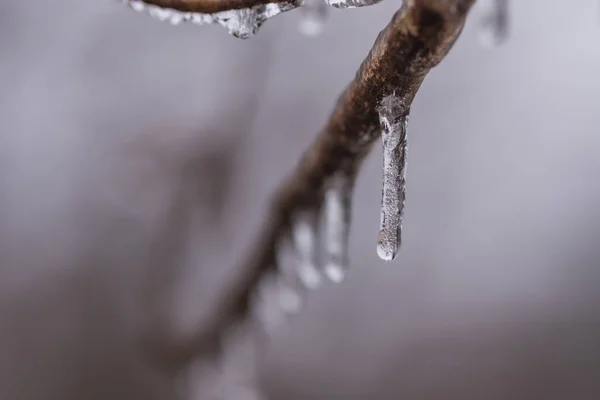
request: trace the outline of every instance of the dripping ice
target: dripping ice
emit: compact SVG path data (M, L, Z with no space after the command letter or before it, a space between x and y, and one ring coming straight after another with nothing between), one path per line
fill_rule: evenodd
M332 177L328 188L325 193L323 212L324 226L324 271L328 278L333 282L338 283L343 280L347 269L348 261L348 246L351 206L352 178L346 174L341 173Z
M322 0L304 0L301 10L301 20L299 26L300 32L307 36L315 37L321 34L324 29L324 27L329 15L329 9L326 3Z
M491 9L483 16L479 30L479 40L482 45L489 48L498 46L506 40L508 33L508 0L491 0Z
M382 100L379 109L379 118L382 131L383 153L383 182L381 208L380 230L378 238L377 251L380 258L384 260L394 260L401 244L402 227L405 199L406 168L407 156L407 125L409 109L405 104L403 99L392 94Z
M140 0L121 0L137 12L147 11L150 16L160 21L167 21L174 25L177 25L183 22L189 22L200 25L211 24L216 23L228 29L229 33L236 37L244 39L248 38L256 34L262 24L267 20L283 12L288 11L296 7L293 2L271 3L238 10L230 10L209 14L204 13L184 12L167 8L163 8L153 5L149 5Z

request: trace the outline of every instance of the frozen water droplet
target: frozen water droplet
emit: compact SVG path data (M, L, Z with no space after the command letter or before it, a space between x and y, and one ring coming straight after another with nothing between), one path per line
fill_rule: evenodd
M506 40L508 33L508 0L492 0L493 2L492 9L482 18L481 25L479 29L479 40L482 46L489 48L495 47L501 44Z
M183 13L173 13L169 21L172 25L178 25L182 22L183 22L185 18L185 14Z
M328 278L334 283L340 283L344 280L346 272L344 268L337 264L327 264L325 267L325 272Z
M134 10L138 12L142 12L146 7L145 3L142 1L136 0L132 0L128 2L129 6Z
M305 286L310 289L315 289L321 284L321 276L316 266L316 253L317 229L316 216L309 212L304 212L295 219L292 226L292 238L298 259L298 273L300 278Z
M159 21L165 21L171 19L174 10L162 8L155 6L151 6L149 7L148 8L148 12L151 17Z
M333 7L342 9L349 8L355 8L373 5L378 3L382 0L324 0L328 5Z
M351 208L351 197L353 185L353 178L345 174L340 173L332 177L328 188L325 193L324 204L324 229L325 265L324 269L325 273L330 280L336 283L341 282L344 278L346 270L348 266L348 247L349 231Z
M401 244L402 227L405 199L405 193L407 150L407 125L409 109L401 98L394 95L389 95L382 100L379 110L379 118L382 131L383 151L383 184L381 210L380 230L378 240L377 253L382 260L394 260Z
M301 9L302 14L299 28L300 32L307 36L314 37L318 36L323 32L326 21L329 15L329 9L323 0L306 0Z
M146 6L141 0L121 0L126 3L133 9L137 11L147 10L149 15L160 21L168 21L175 26L186 21L201 25L208 24L218 24L228 29L229 33L236 37L244 39L254 35L265 21L281 13L297 7L299 3L298 0L290 0L289 2L262 4L249 8L224 11L210 14L202 13L181 12L177 10L155 6Z

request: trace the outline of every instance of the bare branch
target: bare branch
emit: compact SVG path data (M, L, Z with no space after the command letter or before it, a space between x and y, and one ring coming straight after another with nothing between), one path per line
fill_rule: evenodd
M364 158L381 134L378 111L383 99L390 95L402 97L406 114L426 74L443 59L454 43L462 29L468 12L475 0L407 0L378 37L355 77L340 97L328 122L319 136L305 154L293 174L281 188L273 204L270 217L261 236L250 265L246 266L241 277L224 292L224 298L216 312L214 325L184 343L170 343L161 355L161 361L174 366L180 366L199 356L207 356L219 352L221 335L233 324L249 317L253 294L259 282L264 276L275 272L277 243L289 233L291 220L300 212L320 208L327 182L336 174L344 174L351 177L355 176Z

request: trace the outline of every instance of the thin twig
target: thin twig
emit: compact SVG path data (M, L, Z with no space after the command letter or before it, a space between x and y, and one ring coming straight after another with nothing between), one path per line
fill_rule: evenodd
M289 3L289 0L142 0L145 4L154 5L163 8L172 9L184 12L207 13L207 14L220 12L230 10L235 10L247 8L251 8L258 5L263 5L275 3Z
M339 173L355 176L364 158L381 134L377 111L383 98L392 94L403 98L408 110L426 74L443 59L461 32L468 12L475 0L407 0L378 37L355 77L340 97L328 122L321 133L303 157L294 173L281 188L273 204L270 217L260 238L260 242L243 273L224 293L224 297L216 311L214 324L186 342L170 343L161 355L162 361L174 366L181 366L198 357L214 354L220 350L220 340L223 333L232 325L248 317L251 311L252 296L261 278L272 272L275 267L276 248L278 243L288 232L292 219L298 212L319 207L322 201L326 184L333 175Z

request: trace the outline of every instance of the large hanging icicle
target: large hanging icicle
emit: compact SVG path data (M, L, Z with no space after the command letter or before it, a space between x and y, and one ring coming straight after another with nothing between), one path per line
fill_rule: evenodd
M479 38L482 45L488 47L494 47L503 43L506 39L508 35L509 4L509 0L492 0L491 9L482 19L479 34Z
M323 210L324 226L324 269L325 273L330 280L336 283L340 282L344 279L348 265L348 250L349 230L351 214L351 199L353 184L353 178L343 173L339 173L331 178L330 184L325 193Z
M379 109L379 118L382 131L383 151L383 181L380 228L378 239L377 252L380 258L384 260L393 260L397 255L401 242L403 216L405 200L405 193L407 150L407 126L409 110L402 98L390 94L382 100Z
M229 33L236 37L243 39L249 38L257 33L261 25L267 20L283 12L288 11L297 6L292 2L273 3L257 5L251 8L224 11L210 14L190 12L182 12L177 10L165 8L147 4L140 0L121 0L126 3L133 9L139 12L147 11L150 16L160 21L167 21L174 25L177 25L183 22L189 22L200 25L211 24L218 24L228 29Z
M307 36L315 37L319 35L323 32L325 24L329 15L329 8L323 0L305 0L300 10L302 14L299 26L300 32Z

